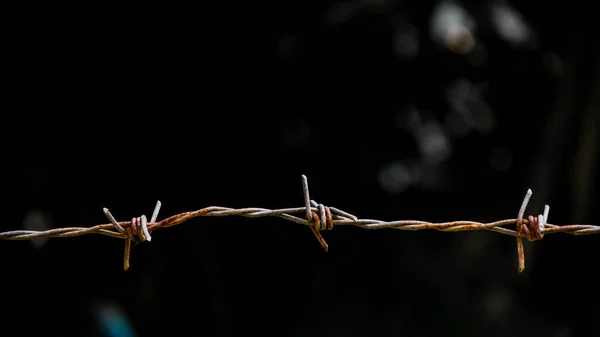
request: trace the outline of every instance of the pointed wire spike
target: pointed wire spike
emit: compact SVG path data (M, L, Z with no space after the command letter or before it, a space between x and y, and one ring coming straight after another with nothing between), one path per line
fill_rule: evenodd
M160 210L161 206L161 202L158 200L157 202L151 218L150 223L155 223L158 217L158 214Z
M520 235L521 226L523 218L526 208L533 193L531 189L528 189L518 214L517 223L517 228L518 236L516 237L517 245L517 249L519 261L518 272L520 273L524 270L525 266L525 259L523 243L522 237Z
M544 210L543 216L544 218L544 225L546 225L548 221L549 212L550 208L549 205L545 205Z
M107 208L103 208L103 211L106 216L109 220L115 227L119 232L123 234L126 232L124 228L118 223L114 217Z
M539 213L538 220L538 226L540 230L543 230L545 226L545 219L544 215L540 214Z
M520 223L523 217L527 206L532 195L532 190L530 189L528 189L525 197L522 204L518 214L518 219Z
M307 178L305 175L302 175L303 192L305 201L306 215L307 220L310 221L313 219L311 211L311 206L309 192Z
M325 252L328 252L328 245L320 233L314 226L310 226L310 228L313 233L316 237L322 248L323 248Z
M116 223L116 220L110 212L108 208L103 208L103 211L105 215L109 220L112 224Z
M518 268L518 272L520 273L524 271L525 267L525 258L523 246L521 241L521 244L517 246L518 250L519 264ZM517 238L520 239L522 238Z
M131 244L131 240L127 239L125 241L124 260L124 270L126 271L129 269L130 265L130 256Z

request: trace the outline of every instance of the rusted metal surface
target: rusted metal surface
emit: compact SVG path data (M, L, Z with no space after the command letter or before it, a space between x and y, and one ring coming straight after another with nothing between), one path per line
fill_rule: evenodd
M359 219L353 215L333 207L328 207L309 199L307 179L303 176L305 207L287 208L283 209L249 208L236 209L214 206L174 215L157 222L158 212L161 205L158 201L152 216L149 222L144 214L129 221L117 222L110 212L105 207L104 212L111 223L87 227L68 227L42 231L20 230L0 233L0 239L9 240L27 240L44 237L46 238L73 237L91 234L104 235L125 240L124 270L128 270L131 242L150 241L152 233L158 229L171 227L181 224L197 217L210 217L239 216L252 218L267 217L278 217L299 224L309 226L324 250L328 252L328 246L320 232L324 230L331 230L336 226L354 226L367 229L379 229L388 228L412 231L430 229L447 232L487 230L515 237L517 241L517 251L519 259L519 272L523 271L525 260L522 239L525 238L530 241L541 240L546 234L563 233L575 235L583 235L600 234L600 226L586 225L570 225L562 226L546 223L549 207L546 207L545 214L538 217L530 216L522 218L532 192L528 191L517 218L485 223L470 221L457 221L438 223L415 220L385 221L369 219ZM516 231L503 226L516 226ZM305 219L297 215L304 214Z

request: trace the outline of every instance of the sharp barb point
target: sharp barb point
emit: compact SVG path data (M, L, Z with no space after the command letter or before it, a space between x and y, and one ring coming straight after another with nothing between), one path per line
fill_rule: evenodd
M543 216L544 218L544 224L545 226L548 222L548 219L549 215L550 207L549 205L545 205L544 210Z
M519 222L521 222L523 217L526 210L526 208L533 193L531 189L528 189L525 197L522 204L518 214L518 218Z
M531 189L528 189L525 196L519 211L517 219L517 248L519 260L519 272L523 271L525 267L525 258L522 237L521 239L521 234L522 222L525 211L533 192Z
M159 200L157 202L151 218L150 223L155 223L158 217L159 212L162 204L161 203Z
M118 223L114 217L107 208L103 208L103 211L105 215L112 224L120 233L125 234L125 229Z
M312 221L312 217L310 199L308 185L307 177L304 175L302 175L303 191L305 202L306 213L306 217L308 221Z

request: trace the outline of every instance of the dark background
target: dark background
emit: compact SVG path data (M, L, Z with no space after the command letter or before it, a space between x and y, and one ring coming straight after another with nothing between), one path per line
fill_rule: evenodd
M598 224L598 130L600 71L596 24L587 19L589 8L576 8L570 2L514 4L528 28L527 39L507 41L490 20L493 2L462 3L477 25L473 32L476 43L468 53L433 38L430 24L440 4L430 1L353 1L312 3L300 1L226 3L183 7L159 5L33 6L9 11L10 27L4 33L5 105L3 123L6 209L1 231L106 224L101 207L108 207L120 222L151 212L157 199L163 202L160 218L209 206L282 208L302 206L301 174L307 174L312 198L364 218L387 220L416 219L438 222L456 220L491 221L515 217L528 187L534 192L527 214L537 215L550 204L550 224ZM323 234L331 249L325 254L308 228L276 218L197 218L179 226L154 232L152 242L133 247L130 271L122 271L123 241L103 236L1 242L3 335L133 336L118 324L129 324L138 336L237 336L251 333L284 336L589 336L597 334L600 237L556 234L526 245L526 270L518 274L515 239L498 233L374 230L343 226Z

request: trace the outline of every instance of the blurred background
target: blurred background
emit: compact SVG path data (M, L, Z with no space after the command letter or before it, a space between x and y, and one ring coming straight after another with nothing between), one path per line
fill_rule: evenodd
M6 12L9 27L3 32L4 76L3 160L8 170L2 190L9 201L0 231L107 224L101 208L108 207L120 222L152 211L157 199L164 203L158 219L208 206L281 208L303 206L301 174L307 174L312 199L366 218L385 220L417 219L435 222L458 220L491 221L515 217L528 187L534 192L527 214L537 215L550 204L550 224L600 224L598 177L600 94L600 61L597 25L586 9L567 2L345 0L310 3L301 1L216 3L182 6L159 4L123 5L29 5ZM152 240L132 248L131 269L123 271L123 241L99 235L26 241L1 241L4 336L241 336L251 333L284 336L597 336L600 236L549 235L536 243L526 242L526 270L518 274L515 238L491 232L446 233L433 231L368 230L346 226L323 233L331 249L325 254L308 228L275 218L200 218L153 233Z

